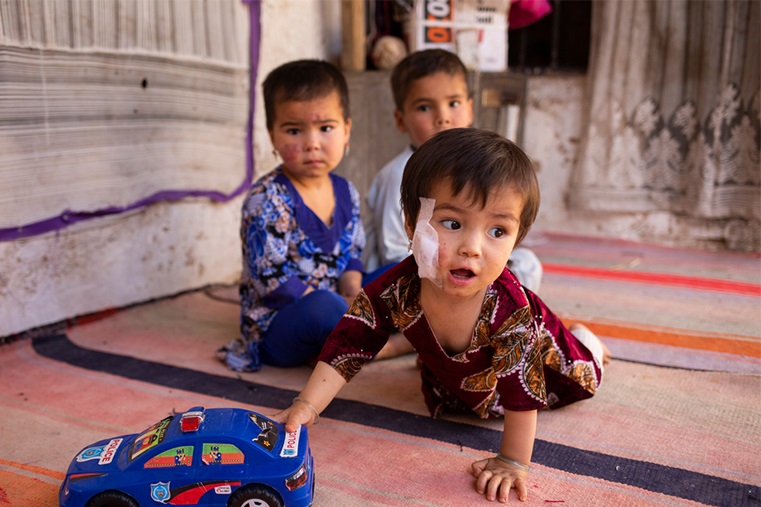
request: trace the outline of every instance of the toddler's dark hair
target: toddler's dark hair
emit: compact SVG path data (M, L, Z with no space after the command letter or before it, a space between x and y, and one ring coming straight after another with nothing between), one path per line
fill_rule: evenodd
M396 109L401 111L411 86L415 81L439 72L443 72L455 76L461 74L467 85L467 70L457 55L448 51L440 49L430 49L411 53L398 63L393 69L391 79L391 86Z
M307 101L327 96L334 91L338 93L344 120L348 120L350 116L348 86L345 78L339 69L331 63L320 60L296 60L282 65L271 71L263 82L263 92L267 129L271 130L274 126L275 116L275 106L279 103L290 101Z
M491 131L469 128L456 128L439 132L415 151L405 166L401 188L401 200L407 224L415 224L420 210L420 197L429 197L432 187L439 182L449 182L454 196L465 190L470 194L470 198L484 206L493 192L511 185L524 200L520 221L520 229L516 242L517 246L528 232L536 217L540 202L539 186L532 161L515 143Z

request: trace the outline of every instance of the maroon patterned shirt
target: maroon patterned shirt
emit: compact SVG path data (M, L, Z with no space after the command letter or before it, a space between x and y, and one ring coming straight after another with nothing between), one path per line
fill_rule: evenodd
M469 347L461 353L449 355L437 341L420 306L420 280L414 258L410 256L363 289L329 337L319 358L334 367L347 382L380 351L391 333L401 331L417 351L421 365L422 387L427 406L434 418L444 411L472 410L482 418L501 416L505 409L517 411L559 407L594 395L601 381L601 371L590 351L579 342L537 296L521 287L514 275L506 268L500 277L488 287Z

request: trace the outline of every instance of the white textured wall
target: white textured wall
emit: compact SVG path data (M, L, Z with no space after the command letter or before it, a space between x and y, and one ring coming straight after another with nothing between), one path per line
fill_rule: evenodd
M553 75L549 76L536 76L528 78L523 146L527 153L536 161L541 192L541 205L537 218L526 242L528 247L543 232L552 232L590 236L603 236L634 240L643 240L641 218L631 214L610 215L602 219L583 212L569 210L567 203L571 177L578 155L580 138L582 131L582 116L583 98L586 81L585 75ZM658 228L664 225L664 217L652 215L647 218L651 227Z
M224 204L216 204L206 199L188 199L174 203L161 203L127 214L87 221L52 233L9 242L0 242L0 337L81 315L140 302L219 282L235 282L240 272L240 245L238 237L240 198ZM107 18L118 25L119 21L109 9L121 2L134 12L137 28L131 34L138 40L125 40L124 33L107 30L87 35L93 40L115 45L136 42L149 45L159 52L172 48L193 50L192 40L186 37L172 41L162 38L162 31L141 30L165 3L148 0L98 2L55 0L18 0L0 3L0 21L6 38L0 37L0 52L4 46L30 46L35 39L41 48L52 49L67 42L69 25L57 28L40 20L55 15L83 15L90 21ZM264 0L262 4L262 33L259 80L272 68L291 59L303 57L329 58L337 62L340 49L340 0ZM240 0L217 5L180 0L189 16L186 22L209 20L202 10L222 5L231 9L232 15L213 18L226 24L225 34L238 33L223 44L231 44L240 55L248 55L247 9ZM257 174L271 170L274 164L264 125L263 108L258 108L254 141ZM25 202L47 199L45 182L29 180L29 184L15 187L31 194ZM25 26L8 23L19 11L44 30L31 33L24 32ZM0 184L0 203L18 199L18 190L11 191ZM13 126L0 122L0 145L13 134ZM207 48L212 53L201 58L213 57L220 40L210 36ZM228 168L211 166L206 170L232 171L242 175L242 167ZM13 169L7 159L4 166L0 162L0 178ZM239 121L238 137L231 142L244 139L245 121ZM11 94L0 82L0 101L8 99ZM40 131L40 144L45 142L45 131ZM36 155L31 150L25 160L33 159ZM50 171L50 165L42 165L39 169ZM54 158L40 164L55 164ZM239 161L244 160L242 144ZM76 208L77 202L66 204Z
M581 127L580 123L583 91L585 80L584 75L572 76L551 77L541 76L528 78L523 141L523 149L536 161L541 192L541 205L533 230L548 230L567 231L569 219L565 204L565 194L577 154Z
M708 238L721 231L701 231L690 217L680 219L670 212L649 210L638 212L596 213L568 208L568 194L572 175L579 153L582 130L582 111L586 77L582 75L554 75L550 76L536 76L528 78L523 145L528 154L538 163L538 175L541 191L541 207L532 231L535 237L539 231L622 239L693 248L707 248ZM531 244L532 237L530 233L526 246Z

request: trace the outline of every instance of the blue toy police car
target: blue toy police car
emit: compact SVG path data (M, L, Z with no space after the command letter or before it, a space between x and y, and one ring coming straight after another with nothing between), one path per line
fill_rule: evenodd
M306 427L288 434L282 425L252 411L232 408L208 409L196 406L183 414L166 417L139 434L127 435L100 441L80 451L71 463L59 493L60 507L143 507L157 504L238 507L306 507L311 505L314 491L314 468Z

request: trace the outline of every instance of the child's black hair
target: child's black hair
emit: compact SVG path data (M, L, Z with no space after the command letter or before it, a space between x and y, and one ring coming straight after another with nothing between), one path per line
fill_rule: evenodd
M401 200L407 224L415 225L420 209L420 198L429 196L434 184L448 181L455 196L464 190L469 193L474 202L479 201L484 207L488 198L494 196L494 192L510 186L524 199L520 220L520 229L516 242L517 246L528 232L536 217L540 202L540 193L533 162L515 143L491 131L469 128L456 128L439 132L415 151L405 166L401 188Z
M263 82L263 92L267 129L271 130L274 125L276 104L288 101L306 101L327 96L333 92L338 93L344 120L348 120L350 116L348 86L345 78L339 69L331 63L320 60L296 60L282 65L271 71Z
M411 85L417 80L441 72L454 76L461 75L468 85L467 70L457 55L448 51L440 49L430 49L411 53L398 63L393 69L391 79L391 86L396 109L402 112Z

